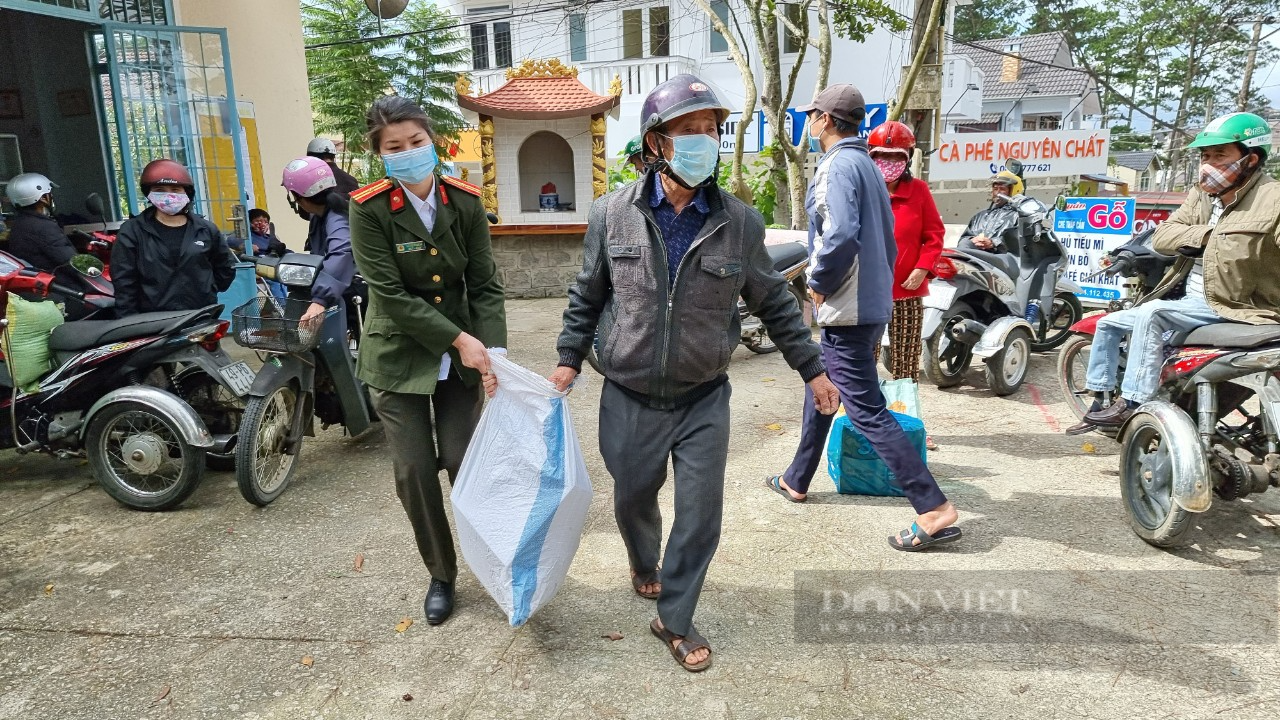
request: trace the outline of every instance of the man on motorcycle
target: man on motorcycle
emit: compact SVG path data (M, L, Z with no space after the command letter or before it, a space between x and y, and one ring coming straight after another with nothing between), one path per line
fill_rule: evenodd
M1018 215L1016 205L1010 200L1021 195L1024 188L1022 180L1015 174L1007 170L1002 170L991 178L991 206L974 215L960 238L957 247L962 250L980 250L990 252L1008 252L1017 255L1019 251L1017 232L1018 228Z
M361 186L359 181L351 175L340 168L336 162L336 146L330 139L318 137L310 141L307 148L307 155L324 161L329 167L333 174L338 192L344 196L348 196Z
M1261 170L1271 149L1271 128L1263 118L1249 113L1232 113L1212 121L1188 147L1201 149L1200 184L1175 213L1157 228L1153 240L1154 250L1180 258L1144 303L1134 308L1109 314L1099 323L1089 359L1085 386L1100 395L1115 389L1120 342L1129 334L1128 360L1119 398L1103 409L1099 400L1081 423L1068 429L1068 434L1079 434L1097 427L1120 427L1140 405L1156 395L1164 362L1165 332L1189 330L1207 324L1233 321L1254 324L1280 323L1280 276L1273 271L1280 261L1277 226L1280 221L1280 185ZM1183 294L1181 299L1166 299L1176 291Z
M36 173L25 173L14 177L7 185L6 194L18 211L11 224L8 251L41 271L53 272L70 261L76 253L74 246L58 225L53 216L54 203L51 192L55 186L46 176Z

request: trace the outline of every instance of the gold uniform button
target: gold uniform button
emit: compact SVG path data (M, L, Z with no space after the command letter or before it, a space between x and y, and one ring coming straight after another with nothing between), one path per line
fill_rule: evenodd
M438 304L442 302L442 297L440 296L435 296L434 301L437 305Z
M434 256L438 254L438 250L436 248L432 248L430 251L430 255Z
M440 282L442 279L440 275L433 275L432 279L434 283L435 282Z

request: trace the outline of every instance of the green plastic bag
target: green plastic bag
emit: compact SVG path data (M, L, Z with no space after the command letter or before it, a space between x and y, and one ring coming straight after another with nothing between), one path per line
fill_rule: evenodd
M903 379L882 381L880 386L888 408L893 412L909 416L917 419L921 419L918 383L908 377Z
M51 369L52 354L49 348L49 338L52 330L65 322L59 306L52 301L29 301L8 292L6 317L8 321L8 331L2 336L5 359L10 376L17 387L28 392L38 389L38 381Z

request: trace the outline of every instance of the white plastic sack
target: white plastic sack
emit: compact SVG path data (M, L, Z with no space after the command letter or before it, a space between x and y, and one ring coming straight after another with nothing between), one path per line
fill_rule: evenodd
M462 553L469 567L507 615L512 626L517 628L553 597L564 580L580 542L592 493L589 478L564 396L548 380L491 352L490 362L499 384L495 397L487 403L463 462L451 496Z

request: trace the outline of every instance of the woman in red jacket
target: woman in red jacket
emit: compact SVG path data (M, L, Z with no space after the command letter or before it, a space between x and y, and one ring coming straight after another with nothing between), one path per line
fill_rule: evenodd
M897 246L892 317L888 328L891 354L890 371L895 379L918 377L922 346L921 331L923 311L922 298L928 294L928 280L943 248L944 227L928 185L910 174L909 165L915 146L915 137L909 127L901 122L889 121L874 128L868 137L869 153L884 177L890 194L895 223L894 233Z

